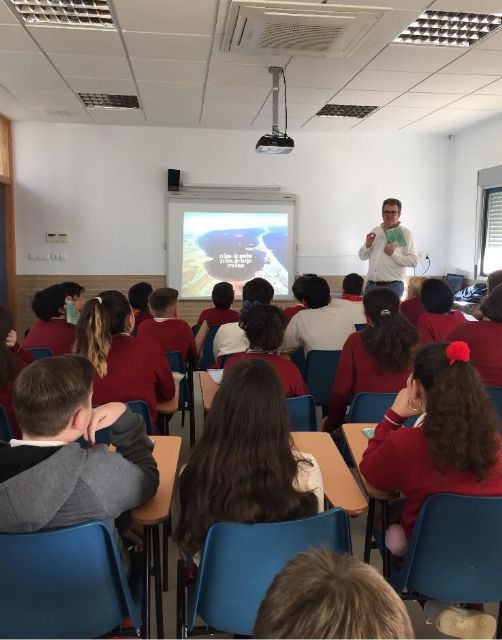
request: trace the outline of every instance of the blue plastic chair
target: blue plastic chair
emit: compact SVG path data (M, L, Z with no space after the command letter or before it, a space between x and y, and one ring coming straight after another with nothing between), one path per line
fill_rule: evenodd
M502 497L463 496L447 493L431 495L421 507L401 570L390 576L394 589L408 597L419 594L432 598L452 602L487 603L502 600L502 555L501 551L502 529ZM501 613L499 605L499 620L497 637L501 637Z
M502 421L502 387L487 387L487 391L491 397L496 407L499 416Z
M0 638L93 638L103 635L120 625L125 616L129 616L136 628L140 629L140 616L124 575L121 559L113 533L104 522L90 522L85 524L57 530L25 534L0 534L0 574L4 577L0 582L0 600L2 604L2 613L0 617Z
M46 348L32 348L26 350L31 353L33 356L34 360L37 360L49 357L53 357L53 353L50 349Z
M287 398L287 405L289 418L290 428L291 431L317 431L316 408L314 398L309 395L291 398Z
M180 381L179 407L182 413L181 426L184 427L185 419L185 413L188 409L190 416L190 445L192 446L195 441L195 423L194 402L193 369L189 364L188 366L180 352L166 352L166 357L172 371L184 374L186 376Z
M297 366L303 377L305 368L305 356L303 347L300 348L290 354L290 358L293 363Z
M353 423L377 423L381 421L387 410L393 403L398 393L383 393L363 392L356 395L352 400L350 408L349 418L348 422ZM412 427L418 418L419 415L409 418L404 422L404 426Z
M367 328L367 323L355 323L354 326L356 331L361 331Z
M340 357L341 351L330 351L312 350L307 354L304 376L309 392L314 398L317 405L328 406L330 393L333 386Z
M224 368L226 362L235 355L237 355L234 353L230 353L232 354L225 354L221 356L220 361L220 368Z
M132 412L142 416L144 420L147 434L154 435L153 424L148 406L143 400L136 400L125 402ZM96 431L95 436L95 440L96 444L104 444L109 445L111 440L111 428L109 427ZM78 441L83 448L88 448L88 444L82 436Z
M252 524L217 523L210 528L207 535L195 586L188 591L188 618L185 626L185 590L181 583L183 560L178 562L178 604L177 631L190 633L194 628L196 618L200 616L208 627L227 633L252 636L253 629L258 609L272 580L297 553L313 548L326 547L342 553L351 553L351 541L347 514L342 509L332 509L306 519L278 523Z
M1 404L0 406L0 440L6 442L13 438L13 434L9 418L5 409Z
M205 370L214 365L215 361L213 349L213 344L216 333L220 327L220 325L210 325L202 348L202 353L198 365L199 369ZM192 328L193 335L196 336L200 327L195 324Z

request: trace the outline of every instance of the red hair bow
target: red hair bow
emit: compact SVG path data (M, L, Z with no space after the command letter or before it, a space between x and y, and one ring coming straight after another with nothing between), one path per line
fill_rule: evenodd
M446 356L448 357L450 365L458 361L464 362L468 362L470 359L470 350L468 344L463 341L454 341L449 344L446 349Z

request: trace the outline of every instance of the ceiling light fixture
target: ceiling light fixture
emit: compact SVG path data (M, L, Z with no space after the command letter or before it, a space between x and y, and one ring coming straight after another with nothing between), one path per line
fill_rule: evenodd
M106 0L9 0L15 9L26 23L35 25L62 26L71 27L114 28L113 19Z
M124 109L135 110L140 109L138 98L136 95L96 94L98 93L78 93L79 96L86 108Z
M402 44L425 45L453 46L468 47L480 41L502 25L502 14L487 14L433 11L425 11L408 26L393 42Z
M378 106L347 105L346 105L326 104L315 114L320 117L339 117L358 118L363 119L377 109L378 109Z

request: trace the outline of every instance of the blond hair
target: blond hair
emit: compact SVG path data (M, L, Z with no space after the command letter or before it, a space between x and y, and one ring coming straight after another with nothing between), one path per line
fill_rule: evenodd
M426 278L419 276L413 276L409 278L408 282L407 295L407 299L415 297L420 297L422 285Z
M274 579L260 607L254 629L253 638L377 638L381 639L402 638L415 638L409 617L403 602L392 588L374 568L348 555L339 555L326 548L297 554Z

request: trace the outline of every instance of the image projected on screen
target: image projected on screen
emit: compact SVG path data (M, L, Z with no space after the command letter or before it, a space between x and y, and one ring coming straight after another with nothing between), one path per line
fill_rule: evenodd
M277 295L288 293L288 217L286 213L235 213L195 212L185 211L183 219L183 253L182 296L187 297L210 296L214 284L220 281L230 281L234 286L236 295L241 295L243 283L254 277L263 277L272 284Z

